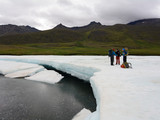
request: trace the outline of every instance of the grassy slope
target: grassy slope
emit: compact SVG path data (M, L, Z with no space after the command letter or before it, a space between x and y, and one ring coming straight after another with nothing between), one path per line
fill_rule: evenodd
M106 55L108 51L108 49L113 48L118 48L120 49L124 47L128 47L129 49L129 53L131 54L142 55L160 55L160 29L159 27L147 26L140 26L114 25L116 26L104 27L98 29L90 30L84 32L76 30L76 31L66 29L50 30L42 32L29 34L16 35L8 36L4 36L0 38L0 54L25 55L28 54L34 55L32 54L43 54L47 55L51 54L58 55Z

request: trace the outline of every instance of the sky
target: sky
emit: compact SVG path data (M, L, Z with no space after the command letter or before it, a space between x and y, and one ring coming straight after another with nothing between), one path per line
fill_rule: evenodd
M99 22L104 25L112 25L120 23L121 24L125 24L129 22L141 19L152 18L160 18L160 0L0 0L0 25L9 24L24 25L28 25L36 28L40 30L46 30L54 28L57 25L61 23L67 27L82 26L86 25L93 21Z

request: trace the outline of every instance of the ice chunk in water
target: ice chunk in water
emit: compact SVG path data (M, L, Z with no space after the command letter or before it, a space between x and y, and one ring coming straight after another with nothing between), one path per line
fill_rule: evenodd
M43 82L53 84L59 82L63 77L63 76L56 72L52 70L46 70L42 71L32 76L24 78L30 80Z
M91 113L91 111L84 108L85 109L82 109L77 115L76 114L72 120L85 120L86 117L87 119L87 115L88 117Z

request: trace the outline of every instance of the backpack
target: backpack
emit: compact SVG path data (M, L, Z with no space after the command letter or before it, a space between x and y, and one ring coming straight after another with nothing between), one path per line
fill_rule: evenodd
M122 64L121 67L122 68L132 68L132 64L127 62L126 62Z
M108 52L108 56L111 57L112 56L112 52L111 48Z

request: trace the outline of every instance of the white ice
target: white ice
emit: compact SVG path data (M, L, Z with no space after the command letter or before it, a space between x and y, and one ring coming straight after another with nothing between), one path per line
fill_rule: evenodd
M26 79L36 81L37 81L53 84L59 82L63 77L63 76L56 72L52 70L46 70L39 72L36 74L29 77L24 78Z
M6 74L7 74L18 71L23 70L25 70L39 67L39 65L35 64L30 64L21 62L9 61L0 61L0 73L5 75Z
M45 68L41 66L37 66L39 67L25 69L23 70L21 70L7 74L6 73L5 77L14 78L26 77L29 76L34 75L34 74L43 70L45 70Z
M41 81L39 82L44 82L52 84L59 82L63 77L64 76L62 76L58 73L52 70L46 70L43 66L36 64L26 63L22 62L8 61L0 60L0 73L4 75L5 75L5 77L13 78L17 78L26 77L24 78L28 80Z
M160 56L129 56L128 61L132 63L133 69L123 69L118 66L110 66L110 62L108 57L104 56L0 56L0 59L3 60L18 61L32 63L41 64L45 64L50 65L59 70L66 72L83 79L88 80L91 84L97 103L97 110L93 113L84 119L86 120L159 120L160 116L160 60Z
M77 115L76 114L72 120L83 120L88 117L91 113L91 111L84 108L85 109L82 109Z

